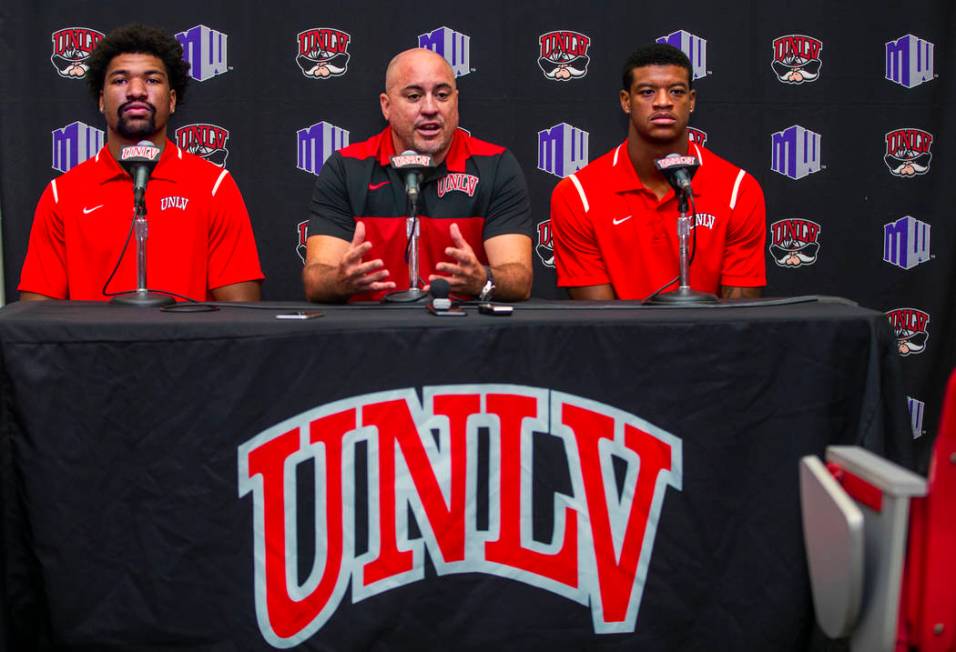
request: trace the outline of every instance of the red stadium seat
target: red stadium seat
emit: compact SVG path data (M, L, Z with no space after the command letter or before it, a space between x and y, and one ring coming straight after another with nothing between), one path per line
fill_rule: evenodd
M821 629L832 638L848 637L853 652L905 651L936 652L956 650L956 370L947 384L940 423L927 480L860 448L837 446L827 448L825 465L813 455L801 459L800 478L804 534L816 616Z

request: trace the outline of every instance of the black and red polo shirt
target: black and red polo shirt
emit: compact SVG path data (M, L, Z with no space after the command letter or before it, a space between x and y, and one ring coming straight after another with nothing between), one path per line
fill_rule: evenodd
M448 154L442 164L424 175L418 202L419 232L419 275L422 280L434 273L437 263L450 260L443 250L451 244L450 225L455 222L481 262L488 264L482 241L503 234L522 234L531 237L532 226L526 182L515 157L505 148L472 137L463 129L455 131ZM324 164L315 184L310 211L309 236L323 235L352 240L356 221L363 221L366 229L366 240L373 244L366 260L381 258L399 290L407 289L409 283L408 266L405 258L407 203L403 179L390 166L390 159L395 154L390 127L373 137L334 152ZM385 292L354 295L351 300L379 300Z

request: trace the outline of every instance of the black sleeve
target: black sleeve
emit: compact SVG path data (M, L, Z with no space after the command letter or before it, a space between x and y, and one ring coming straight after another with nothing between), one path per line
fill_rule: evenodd
M506 150L499 158L494 177L494 188L484 223L483 236L484 241L495 236L507 234L522 234L532 238L532 224L530 204L526 182L518 162L511 152Z
M354 213L350 203L343 159L338 152L334 152L323 165L314 187L310 207L310 218L308 228L308 236L321 235L336 237L351 241L355 230Z

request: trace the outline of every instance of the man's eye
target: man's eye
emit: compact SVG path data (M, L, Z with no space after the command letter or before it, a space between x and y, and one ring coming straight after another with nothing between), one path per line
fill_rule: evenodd
M416 93L411 93L406 95L406 98L411 101L416 101L421 98L420 94Z

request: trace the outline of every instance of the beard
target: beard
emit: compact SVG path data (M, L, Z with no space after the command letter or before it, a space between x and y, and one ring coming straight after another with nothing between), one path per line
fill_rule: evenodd
M118 119L116 130L122 137L130 140L134 140L154 135L157 132L155 118L155 108L150 105L149 115L145 120L141 118L135 119L127 117L124 113L125 104L118 109Z

